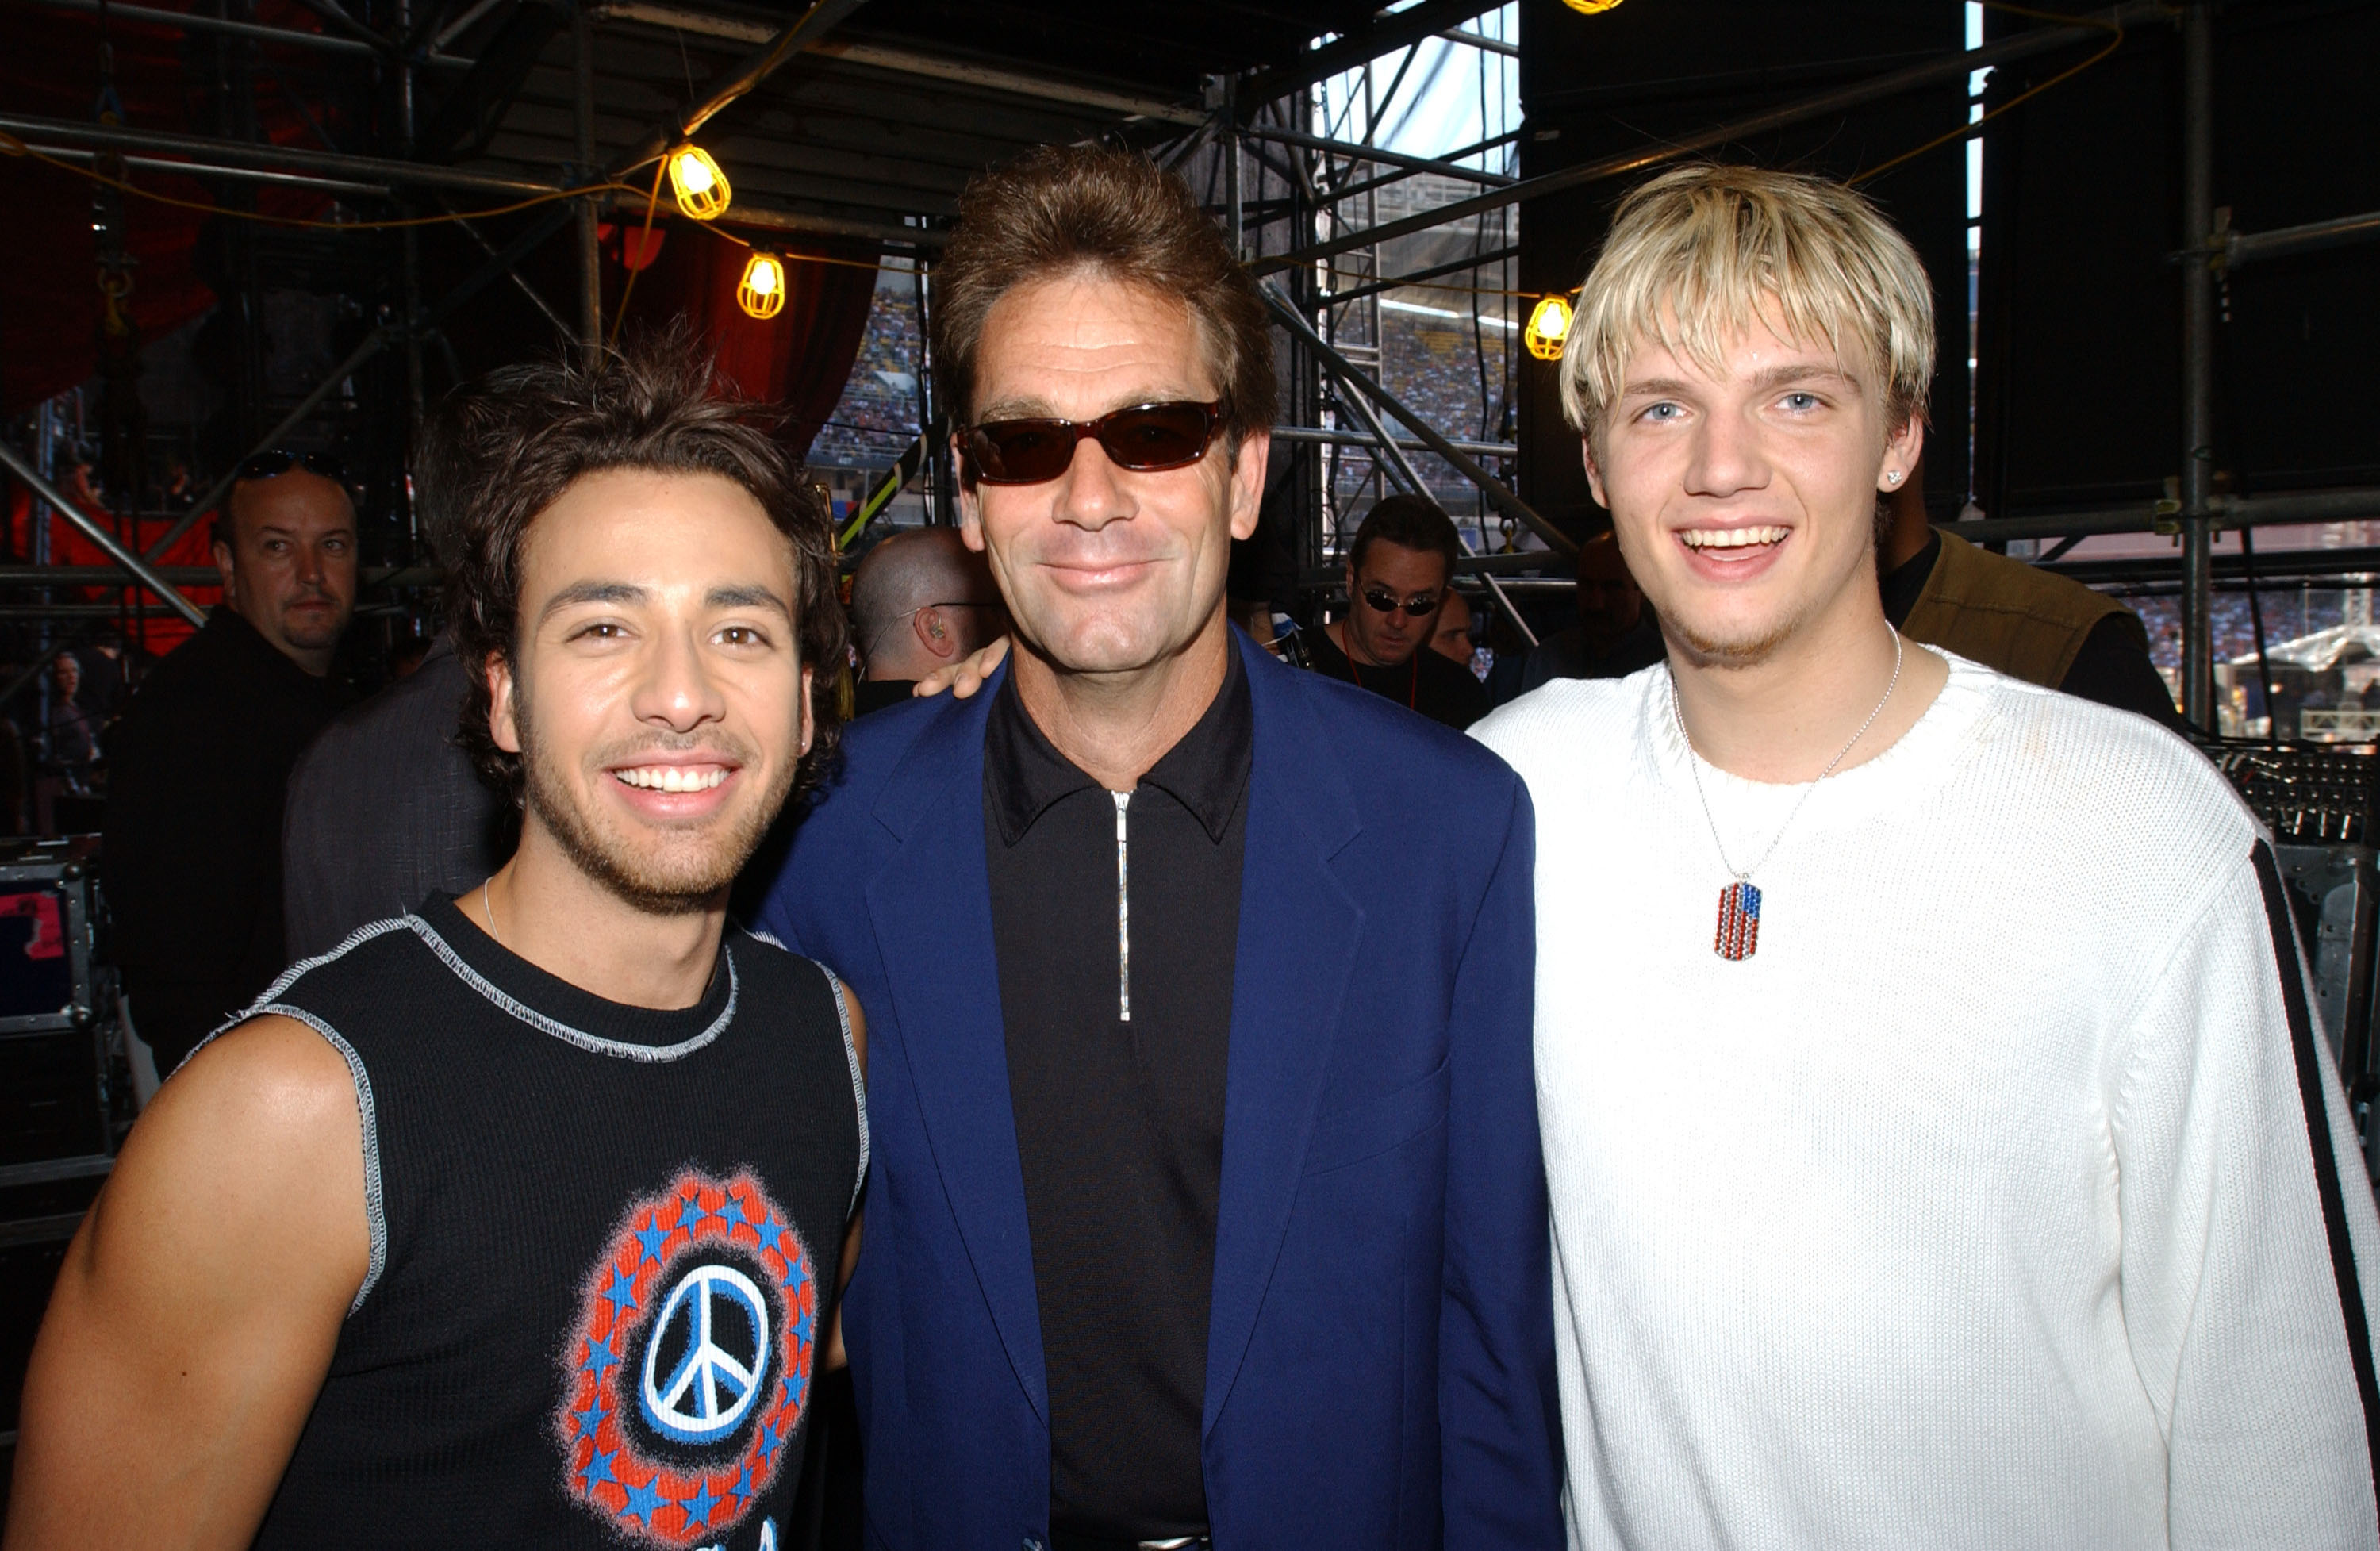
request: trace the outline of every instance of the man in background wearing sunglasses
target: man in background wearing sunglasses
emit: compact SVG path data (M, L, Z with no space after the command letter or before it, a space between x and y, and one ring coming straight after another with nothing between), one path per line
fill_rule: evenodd
M140 684L109 744L110 786L102 842L118 954L136 1026L164 1077L207 1035L260 993L285 963L281 837L285 787L292 763L339 707L329 670L354 606L358 577L356 515L337 462L321 454L274 451L249 458L216 519L214 551L225 597L200 632L164 659Z
M1427 648L1446 600L1461 542L1451 521L1440 508L1420 496L1398 494L1378 501L1361 523L1349 551L1347 568L1348 612L1327 624L1311 645L1316 671L1355 684L1445 725L1464 730L1492 709L1488 693L1470 671Z
M1287 1546L1311 1551L1558 1546L1561 1540L1548 1232L1530 1058L1533 816L1510 770L1463 738L1269 655L1226 622L1229 541L1256 527L1277 394L1266 315L1254 285L1187 189L1138 156L1085 147L1038 151L972 187L936 279L935 356L953 394L965 539L986 551L1014 623L1014 660L974 697L916 699L854 726L844 776L797 828L759 922L856 988L875 1037L867 1242L844 1312L863 1433L871 1543L893 1551Z

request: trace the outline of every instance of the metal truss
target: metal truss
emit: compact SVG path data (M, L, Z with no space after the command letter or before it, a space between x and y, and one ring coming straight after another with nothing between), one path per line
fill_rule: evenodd
M57 491L27 456L4 441L0 441L0 467L5 467L38 498L71 524L135 580L195 625L203 625L206 614L110 530ZM113 615L115 606L107 604L104 611ZM53 606L44 604L42 609L55 612Z
M1962 77L1972 71L2105 37L2107 25L2126 26L2171 17L2165 0L2131 0L2087 24L2037 29L1976 50L1953 53L1681 138L1526 180L1409 217L1252 261L1257 274L1273 273L1566 189L1630 174L1881 99Z

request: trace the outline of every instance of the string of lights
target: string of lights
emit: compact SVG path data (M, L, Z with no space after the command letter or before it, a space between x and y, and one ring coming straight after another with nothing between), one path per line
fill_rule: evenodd
M764 321L782 311L787 290L787 262L803 261L881 271L887 264L823 254L781 253L764 248L712 223L730 209L733 190L725 176L708 153L689 143L662 160L650 190L612 181L558 189L492 207L401 218L327 220L237 209L167 194L44 153L14 135L0 130L0 155L29 160L154 203L206 214L284 227L336 232L356 232L429 227L511 214L562 200L597 197L608 193L647 196L647 209L638 251L648 251L660 184L665 173L680 212L722 239L754 251L738 288L738 303L748 315ZM611 334L616 339L638 268L632 269Z

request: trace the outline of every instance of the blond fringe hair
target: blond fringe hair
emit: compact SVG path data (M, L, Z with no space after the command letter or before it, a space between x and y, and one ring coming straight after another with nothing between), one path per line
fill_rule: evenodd
M1638 187L1622 200L1607 243L1586 279L1562 358L1560 382L1564 415L1574 430L1596 438L1621 389L1630 353L1641 342L1655 342L1710 373L1721 370L1724 344L1772 318L1800 339L1826 339L1845 360L1865 359L1882 383L1888 425L1896 430L1912 417L1923 418L1937 351L1930 285L1922 263L1909 243L1864 197L1842 185L1816 177L1738 165L1695 164L1670 170Z

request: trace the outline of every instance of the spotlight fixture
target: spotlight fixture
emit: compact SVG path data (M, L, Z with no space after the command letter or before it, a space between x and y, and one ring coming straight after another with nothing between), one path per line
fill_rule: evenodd
M784 267L781 257L764 250L756 250L749 259L737 291L737 300L743 310L753 319L765 320L776 316L783 308L787 285Z
M1563 0L1569 8L1585 15L1597 15L1615 9L1622 0Z
M668 153L667 171L677 206L687 218L703 221L712 220L728 210L732 196L731 185L714 160L698 146L688 143Z
M1573 316L1572 307L1565 296L1558 294L1541 297L1531 313L1524 330L1525 342L1532 356L1538 359L1551 361L1560 359Z

